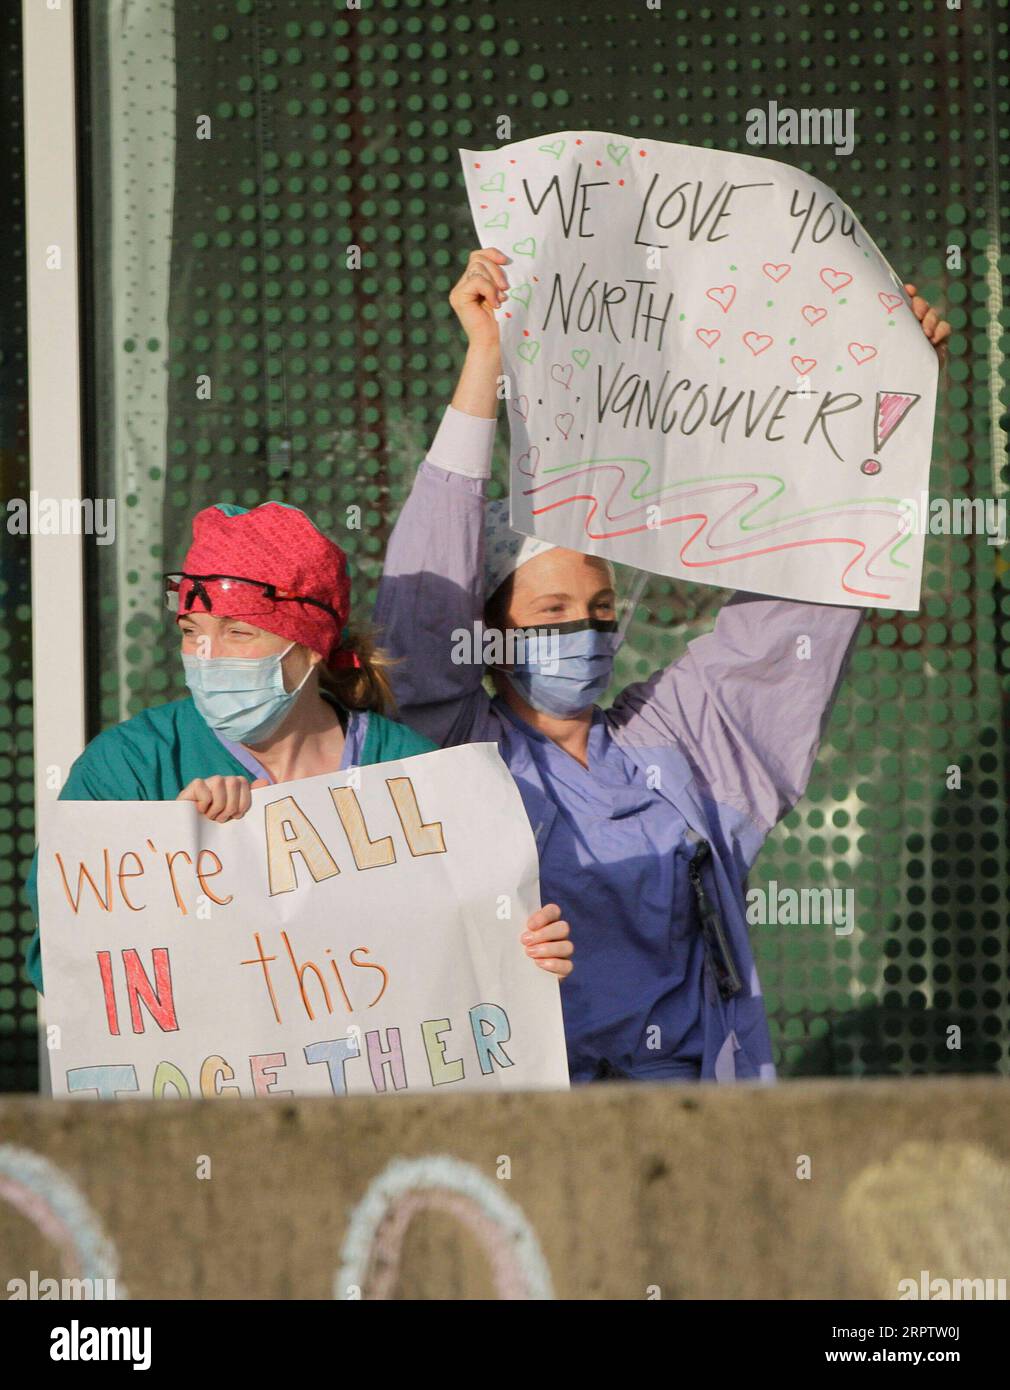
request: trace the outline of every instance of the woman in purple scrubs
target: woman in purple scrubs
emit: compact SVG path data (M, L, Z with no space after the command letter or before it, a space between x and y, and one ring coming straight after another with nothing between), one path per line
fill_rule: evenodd
M677 662L624 690L605 712L596 703L610 682L617 631L613 575L606 561L513 533L507 525L507 503L484 503L496 422L501 365L496 312L508 290L501 251L475 251L449 299L469 339L466 359L456 390L390 539L375 617L388 651L403 660L391 673L402 719L440 745L494 741L517 782L538 843L543 894L570 921L576 968L561 989L572 1081L608 1077L728 1081L775 1077L771 1044L745 917L745 879L769 831L801 798L865 611L737 593L725 603L712 633L696 638ZM467 652L467 638L482 622L489 631L538 630L521 652L491 654L494 697L485 692L482 655ZM918 296L912 305L928 337L939 348L951 331Z

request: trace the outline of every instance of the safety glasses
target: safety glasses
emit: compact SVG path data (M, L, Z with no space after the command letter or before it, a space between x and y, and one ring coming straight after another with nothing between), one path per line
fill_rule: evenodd
M191 586L184 602L183 612L191 611L198 599L202 604L204 611L213 612L212 598L205 585L212 583L229 592L237 591L276 603L287 602L306 604L323 610L339 622L341 617L331 606L322 601L309 597L296 595L279 588L274 584L242 577L218 574L194 574L186 572L164 573L166 607L174 612L178 607L180 590L185 582Z

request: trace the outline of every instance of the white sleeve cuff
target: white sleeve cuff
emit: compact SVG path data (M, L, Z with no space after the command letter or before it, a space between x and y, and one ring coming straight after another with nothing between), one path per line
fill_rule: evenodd
M497 420L473 416L458 410L450 404L446 408L434 439L426 455L427 461L449 471L480 479L490 478L493 445Z

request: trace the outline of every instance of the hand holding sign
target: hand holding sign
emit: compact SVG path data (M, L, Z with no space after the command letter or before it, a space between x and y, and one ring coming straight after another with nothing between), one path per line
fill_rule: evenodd
M938 365L903 286L851 210L815 179L771 160L594 132L566 132L485 152L460 150L471 209L481 242L509 253L509 299L500 310L502 367L511 387L512 522L520 531L657 572L803 600L912 608L918 606L923 540L910 526L903 499L918 499L927 486Z

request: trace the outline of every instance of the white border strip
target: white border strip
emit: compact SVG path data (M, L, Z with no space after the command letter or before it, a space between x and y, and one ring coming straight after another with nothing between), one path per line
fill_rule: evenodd
M22 0L23 44L30 487L41 498L80 499L82 490L76 135L73 0ZM57 768L61 785L85 741L85 703L83 539L80 535L31 536L36 833L42 835L48 806L59 795L48 769ZM39 1089L47 1090L48 1074L44 1070ZM40 1044L41 1065L49 1060Z

